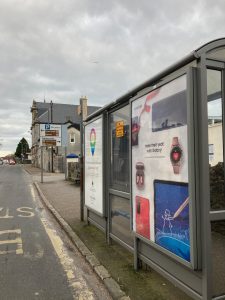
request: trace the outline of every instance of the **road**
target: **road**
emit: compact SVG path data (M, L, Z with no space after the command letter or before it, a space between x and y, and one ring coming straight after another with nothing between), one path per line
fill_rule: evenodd
M0 299L6 300L59 299L105 299L103 300L111 299L101 282L99 282L94 273L58 226L58 225L43 207L33 186L30 176L25 172L21 166L0 165L0 267Z

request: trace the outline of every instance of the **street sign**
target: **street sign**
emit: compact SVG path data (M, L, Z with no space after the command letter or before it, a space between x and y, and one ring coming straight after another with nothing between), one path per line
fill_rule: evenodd
M61 125L55 124L40 124L40 146L61 146Z
M40 124L40 136L52 136L61 137L61 125L55 124Z
M48 137L41 137L40 142L42 147L43 146L61 146L61 138L56 138L52 137L54 138Z
M46 130L45 132L45 136L59 136L59 131L57 130Z

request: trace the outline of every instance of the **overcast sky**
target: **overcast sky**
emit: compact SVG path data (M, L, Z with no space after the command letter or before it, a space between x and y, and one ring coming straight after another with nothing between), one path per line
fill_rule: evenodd
M203 44L213 39L225 36L225 0L208 1L192 0L187 1L177 0L140 0L136 1L132 0L109 1L103 0L0 0L0 144L0 155L7 153L14 153L19 140L24 137L30 142L30 136L31 116L30 109L33 99L40 101L47 100L59 103L78 104L80 96L87 95L89 105L105 105L159 72Z

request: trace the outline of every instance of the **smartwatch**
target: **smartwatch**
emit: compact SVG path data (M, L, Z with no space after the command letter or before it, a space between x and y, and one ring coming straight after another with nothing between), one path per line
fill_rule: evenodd
M136 165L136 183L137 187L142 188L144 187L144 164L141 162L137 162Z
M172 142L172 144L170 153L170 157L171 163L173 167L173 170L174 174L179 174L180 172L181 159L182 155L182 150L180 146L178 141L178 137L173 137Z

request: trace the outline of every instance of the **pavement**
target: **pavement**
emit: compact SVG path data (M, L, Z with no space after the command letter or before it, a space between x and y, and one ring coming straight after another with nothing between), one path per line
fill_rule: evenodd
M27 165L23 165L24 170L32 176L33 182L39 194L42 201L58 222L74 244L89 263L97 275L104 283L113 299L120 300L147 300L151 299L170 300L187 300L191 298L149 267L144 264L142 269L136 272L133 267L133 255L124 248L114 242L110 245L106 244L105 234L94 226L80 221L80 187L74 183L65 180L65 174L59 173L44 173L43 180L41 184L41 176L40 169Z

